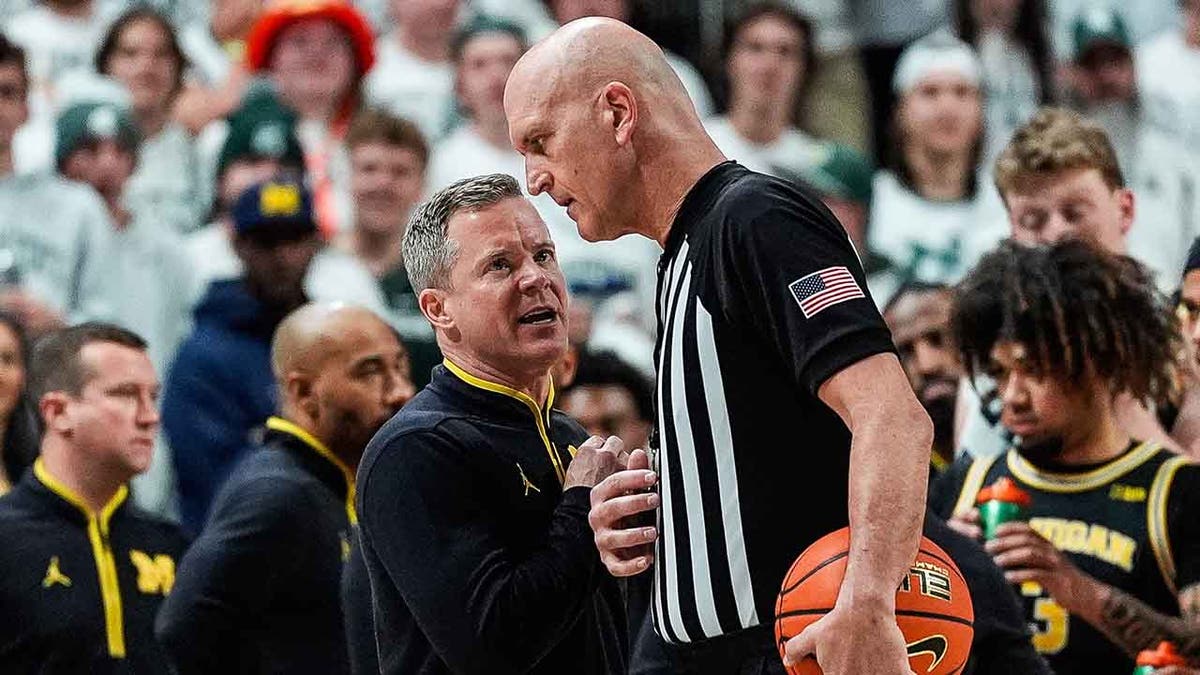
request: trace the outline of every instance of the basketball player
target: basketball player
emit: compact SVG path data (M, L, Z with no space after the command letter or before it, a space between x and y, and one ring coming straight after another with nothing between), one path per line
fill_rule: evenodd
M996 380L1003 406L1000 420L1016 438L1013 448L996 459L959 460L935 486L930 505L964 534L979 537L979 515L974 506L980 488L1008 476L1032 497L1027 522L1004 523L985 547L1025 600L1027 618L1035 628L1034 644L1060 675L1126 675L1134 668L1133 655L1164 640L1173 641L1190 660L1200 656L1200 469L1186 459L1130 436L1117 419L1114 401L1125 392L1141 399L1160 396L1173 385L1173 358L1181 338L1159 302L1149 273L1133 260L1101 251L1095 243L1072 240L1048 246L1028 247L1009 242L984 258L957 290L952 324L969 374L985 370Z
M659 263L657 426L652 442L661 503L627 491L647 489L648 460L639 450L631 453L628 467L592 490L590 519L601 558L614 576L633 576L654 565L652 611L657 632L681 651L692 673L781 672L771 627L775 598L786 570L799 552L819 537L848 523L853 530L847 574L834 610L787 643L787 661L814 655L827 675L909 675L906 647L895 620L895 590L917 552L933 426L906 381L885 324L865 289L864 273L845 232L816 196L726 160L705 131L683 87L652 40L618 21L590 18L569 23L527 53L511 72L504 95L511 139L524 156L530 193L548 192L576 222L583 239L599 242L634 232L657 240L666 250ZM648 528L627 516L656 512L658 527Z

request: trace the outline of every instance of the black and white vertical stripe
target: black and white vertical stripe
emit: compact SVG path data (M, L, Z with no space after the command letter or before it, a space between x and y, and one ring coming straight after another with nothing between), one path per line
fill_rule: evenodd
M731 427L712 319L693 287L693 264L688 260L689 246L686 239L659 275L656 403L658 435L656 454L662 506L659 515L653 610L658 631L672 642L692 642L759 625L745 546L737 477Z

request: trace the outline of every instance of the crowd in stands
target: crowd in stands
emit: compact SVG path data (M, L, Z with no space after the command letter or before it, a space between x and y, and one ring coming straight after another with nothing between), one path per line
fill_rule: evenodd
M273 335L286 316L309 301L344 301L375 311L399 332L419 391L442 356L420 310L400 250L410 214L427 196L463 177L506 172L527 189L523 158L511 146L503 99L507 75L524 52L558 25L584 16L605 15L638 25L646 0L0 0L0 492L17 483L38 455L37 410L25 383L33 340L65 326L102 320L136 333L162 382L161 425L152 462L131 484L136 504L198 536L223 485L281 405L271 353ZM665 52L713 139L728 159L812 189L844 226L868 274L871 294L892 327L914 386L936 421L935 458L948 464L963 447L982 453L1001 451L986 389L969 388L949 344L950 288L1007 237L1053 242L1056 231L1096 218L1085 186L1063 187L1053 214L1032 201L1020 171L1089 169L1104 165L1094 157L1074 160L1041 145L1021 156L1020 135L1059 125L1085 125L1112 143L1117 173L1102 177L1118 199L1106 248L1144 263L1161 293L1183 288L1181 316L1194 332L1200 297L1186 252L1200 233L1200 0L701 0L694 9L722 17L719 34L687 37L701 46L687 57ZM635 235L600 244L583 241L564 208L542 193L532 202L550 229L571 294L571 355L558 374L561 407L594 434L619 434L629 447L644 447L652 425L657 243ZM1200 437L1185 414L1152 428L1170 448L1193 452ZM1130 415L1153 415L1145 401L1130 401ZM1177 415L1195 400L1174 400Z

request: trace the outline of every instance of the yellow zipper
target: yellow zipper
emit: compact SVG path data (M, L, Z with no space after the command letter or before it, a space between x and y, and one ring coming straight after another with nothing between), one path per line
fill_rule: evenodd
M129 490L123 485L98 514L94 514L78 495L48 473L39 457L34 464L35 476L49 489L82 511L87 518L87 532L97 570L105 619L105 625L109 655L114 658L125 658L126 654L122 605L119 582L109 536L109 522L114 512L125 501Z
M528 394L504 385L479 378L468 373L446 358L443 363L448 370L468 384L519 400L529 408L534 416L537 429L554 469L560 485L565 482L565 472L560 458L548 435L544 410ZM545 408L549 410L553 403L555 393L552 381Z

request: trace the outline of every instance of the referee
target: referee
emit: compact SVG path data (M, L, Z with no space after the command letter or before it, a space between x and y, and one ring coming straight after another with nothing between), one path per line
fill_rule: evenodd
M896 358L889 332L866 292L862 267L844 231L816 198L785 183L727 161L706 134L682 86L652 41L622 23L592 18L569 23L525 55L511 73L504 95L512 142L525 158L530 193L548 192L575 220L583 237L596 242L636 232L657 240L665 249L659 265L656 435L651 441L661 500L653 549L643 527L627 529L628 517L648 509L646 498L628 492L645 487L647 458L633 452L628 469L606 479L592 491L590 518L603 561L614 576L632 576L654 565L652 614L658 633L684 653L691 673L782 672L771 633L775 597L789 565L804 547L831 530L850 524L852 537L846 578L834 610L786 645L789 661L813 654L828 675L908 675L906 648L894 617L896 587L916 554L923 514L932 429Z

